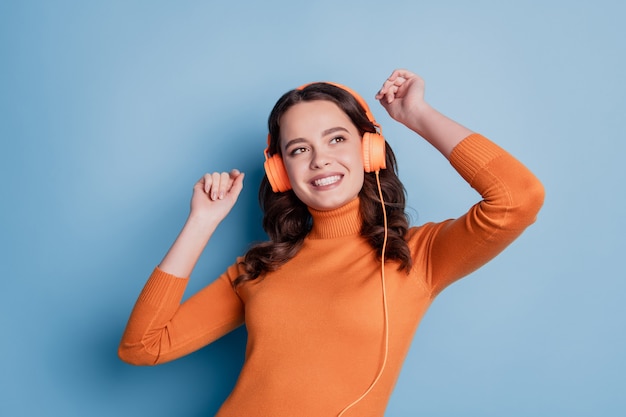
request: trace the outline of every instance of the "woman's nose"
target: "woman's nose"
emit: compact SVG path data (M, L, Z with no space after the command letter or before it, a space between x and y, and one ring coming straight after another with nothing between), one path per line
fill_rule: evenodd
M310 163L312 169L318 169L330 164L331 159L329 153L324 151L316 150L312 153L311 165Z

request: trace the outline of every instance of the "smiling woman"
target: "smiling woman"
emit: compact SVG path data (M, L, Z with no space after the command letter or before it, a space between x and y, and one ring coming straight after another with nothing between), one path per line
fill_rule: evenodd
M133 310L119 348L120 357L131 364L152 365L169 361L195 351L245 323L248 333L246 359L234 389L216 416L344 416L379 417L383 414L417 326L435 297L446 287L492 259L533 223L543 201L543 187L533 174L503 149L436 111L424 99L424 83L420 77L406 70L395 70L375 96L392 117L426 139L445 156L464 179L483 197L460 218L410 227L405 212L404 188L397 175L395 158L363 99L351 90L335 84L315 83L284 93L270 113L266 171L259 194L264 214L263 225L270 240L255 245L212 283L181 304L188 278L212 233L234 205L243 186L243 174L238 171L205 174L195 185L188 220L168 253L150 277Z

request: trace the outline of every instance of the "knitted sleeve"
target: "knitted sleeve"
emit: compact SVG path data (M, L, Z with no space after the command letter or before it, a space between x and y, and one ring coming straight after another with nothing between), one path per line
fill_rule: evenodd
M469 184L473 188L481 194L482 200L470 208L468 212L456 219L424 225L414 236L418 242L413 247L416 262L422 262L423 268L422 274L433 297L451 283L475 270L493 258L510 244L530 225L535 221L537 214L543 203L544 191L542 184L526 167L504 150L479 134L472 134L457 145L450 156L450 163Z
M170 361L186 355L203 347L241 325L244 315L243 305L233 288L229 277L238 275L236 262L220 277L184 302L180 303L189 279L175 277L156 268L145 285L133 309L118 349L119 357L126 362L136 365L153 365Z

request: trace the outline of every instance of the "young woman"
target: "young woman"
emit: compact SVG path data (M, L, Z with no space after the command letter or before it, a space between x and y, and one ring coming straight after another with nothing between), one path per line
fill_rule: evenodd
M439 113L425 101L423 79L407 70L394 70L375 97L394 119L411 129L439 150L466 181L481 194L482 199L458 219L409 227L405 211L404 189L396 174L395 159L363 99L344 86L317 82L288 92L279 99L270 115L266 170L259 194L264 214L263 225L270 239L254 246L212 283L181 304L187 280L212 233L233 207L242 188L244 173L237 172L206 174L194 187L189 217L176 241L149 279L134 308L119 348L119 355L126 363L152 365L169 361L199 349L244 323L248 333L245 363L235 387L217 414L221 417L246 416L296 417L349 416L382 416L418 324L432 301L446 286L489 261L532 224L543 202L543 187L530 171L497 145Z

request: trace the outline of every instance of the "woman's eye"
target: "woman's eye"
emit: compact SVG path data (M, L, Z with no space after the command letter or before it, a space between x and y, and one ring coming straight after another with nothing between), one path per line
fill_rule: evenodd
M336 143L345 141L345 138L341 136L337 136L339 137L333 137L335 138L331 139L331 143Z
M306 151L306 148L302 147L296 147L298 148L294 148L288 153L291 155L295 155L300 154Z

